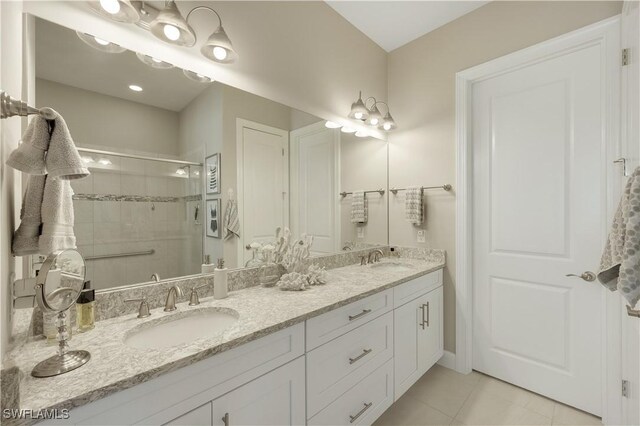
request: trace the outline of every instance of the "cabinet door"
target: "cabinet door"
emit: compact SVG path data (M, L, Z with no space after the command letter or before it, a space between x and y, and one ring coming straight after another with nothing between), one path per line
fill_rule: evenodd
M305 367L304 356L293 361L232 391L213 401L213 424L217 426L264 425L301 425L305 423Z
M419 369L422 375L434 365L443 356L443 322L442 318L443 294L443 288L440 287L428 293L420 299L419 313L420 317L418 339Z
M166 422L166 426L212 426L212 406L211 401L167 423Z
M421 370L419 338L423 331L420 326L422 319L422 314L421 306L427 303L427 296L425 295L398 307L394 311L394 382L395 400L399 399L406 390L414 383L418 380L423 373Z

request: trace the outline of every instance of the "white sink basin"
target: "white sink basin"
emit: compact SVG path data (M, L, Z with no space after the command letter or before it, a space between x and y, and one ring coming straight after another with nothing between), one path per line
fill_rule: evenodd
M214 336L223 332L238 321L239 315L235 310L223 308L206 308L192 311L184 311L169 315L157 320L146 323L130 331L123 340L126 345L137 348L150 349L163 349L189 343L197 339Z
M378 262L380 263L375 263L369 266L373 269L382 271L387 272L408 272L414 270L414 268L411 264L400 262Z

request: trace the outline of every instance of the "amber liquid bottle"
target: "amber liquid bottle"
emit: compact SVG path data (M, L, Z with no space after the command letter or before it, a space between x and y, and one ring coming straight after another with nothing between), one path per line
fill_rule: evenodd
M84 283L84 288L77 299L76 306L76 324L78 332L85 332L94 328L95 324L95 290L90 288L90 280Z

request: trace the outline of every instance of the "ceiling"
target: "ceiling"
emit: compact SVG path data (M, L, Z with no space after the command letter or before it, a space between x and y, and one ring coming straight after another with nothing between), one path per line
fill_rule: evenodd
M327 4L386 51L390 52L417 38L442 26L490 2L488 1L452 1L326 1Z
M204 90L209 85L189 80L179 68L167 69L155 69L141 62L132 51L120 53L106 53L93 48L81 41L74 31L38 18L36 22L36 77L91 91L173 111L179 112ZM143 87L143 92L133 92L128 87L131 83Z

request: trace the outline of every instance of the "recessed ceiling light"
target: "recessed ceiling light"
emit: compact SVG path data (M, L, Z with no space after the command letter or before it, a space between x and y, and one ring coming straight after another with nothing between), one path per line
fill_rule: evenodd
M129 89L136 92L140 92L143 91L143 88L137 85L133 84L131 85L129 85Z
M343 127L340 124L332 121L326 121L325 126L326 127L332 129Z

